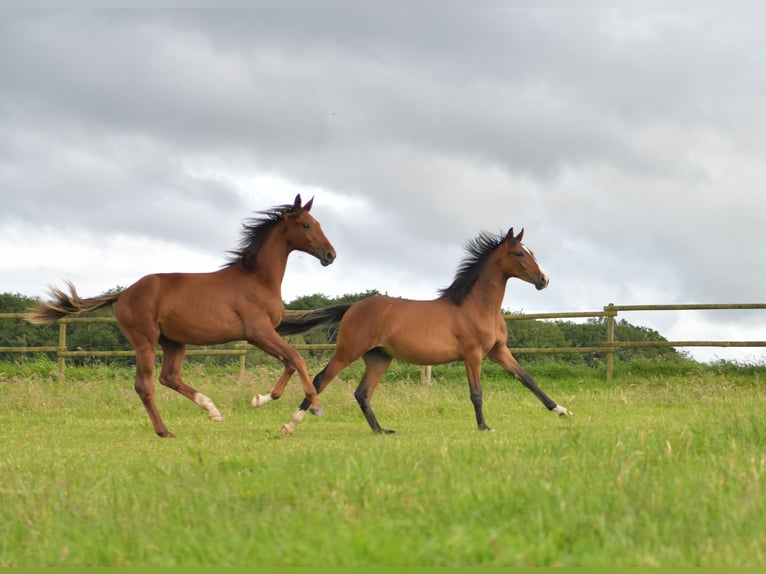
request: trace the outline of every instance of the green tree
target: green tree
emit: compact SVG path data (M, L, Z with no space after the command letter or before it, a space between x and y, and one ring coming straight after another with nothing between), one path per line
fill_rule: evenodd
M588 347L601 346L607 339L607 318L592 318L584 322L529 320L508 320L508 345L513 348ZM116 323L71 323L67 325L67 347L71 350L131 350L130 346ZM42 326L29 324L22 318L0 320L0 347L29 347L58 346L59 326L55 324ZM299 297L285 304L287 310L310 310L334 305L351 303L381 294L377 289L358 293L346 294L339 297L329 297L318 293ZM629 361L635 359L668 360L688 359L686 355L670 347L654 348L619 348L616 355L620 361ZM523 362L550 361L597 366L605 360L605 353L576 354L569 353L558 355L518 354L517 358ZM623 319L615 322L615 338L619 341L667 341L658 331L649 328L633 325ZM288 339L293 343L326 344L336 342L338 325L329 325ZM35 299L14 293L0 293L0 313L25 313L35 304ZM0 356L0 360L20 361L34 355L22 353L5 353ZM188 357L190 361L214 362L232 360L226 357ZM88 314L88 316L110 317L114 314L109 307ZM110 359L110 362L132 363L133 359ZM105 293L115 293L124 289L118 286ZM254 351L253 360L265 360ZM233 347L237 342L232 342L226 347ZM89 362L89 358L79 362Z
M328 297L322 294L316 294L299 297L284 305L287 310L310 310L328 307L335 305L352 303L381 294L378 290L369 290L364 292L351 294L345 294L339 297ZM338 324L315 328L309 332L299 335L288 337L288 341L294 344L334 344L337 339ZM322 351L311 351L310 355L315 356L320 355Z
M22 318L4 319L0 321L0 347L33 347L54 346L58 345L58 329L57 325L33 326ZM25 313L35 304L35 299L17 293L1 293L0 298L0 313ZM28 355L24 353L13 353L0 356L1 360L23 361Z

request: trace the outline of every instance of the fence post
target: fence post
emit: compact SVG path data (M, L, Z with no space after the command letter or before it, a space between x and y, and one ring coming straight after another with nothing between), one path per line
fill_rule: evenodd
M236 347L240 349L241 353L239 357L239 376L242 377L245 375L246 367L247 344L241 341L236 344Z
M64 378L65 364L65 357L63 353L67 351L66 344L67 327L65 321L59 321L59 341L57 354L58 358L58 381L62 382Z
M615 318L617 313L613 303L611 303L603 308L607 316L607 346L614 342ZM611 347L606 356L606 380L611 381L613 376L615 352L615 348Z

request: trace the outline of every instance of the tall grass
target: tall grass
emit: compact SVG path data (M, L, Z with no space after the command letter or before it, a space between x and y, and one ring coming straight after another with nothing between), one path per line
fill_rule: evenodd
M267 390L279 372L258 367L241 379L231 368L190 369L186 380L213 398L227 420L213 424L195 405L166 389L158 389L160 411L177 439L156 438L132 385L132 372L115 368L68 369L66 383L55 383L55 368L0 369L0 566L102 565L315 565L464 566L475 565L677 565L742 566L766 563L766 424L763 368L741 371L706 368L682 375L623 371L612 384L588 370L546 378L544 365L534 375L549 394L575 413L567 420L548 413L522 386L489 367L484 375L485 414L495 433L478 433L461 366L437 367L431 386L419 385L417 368L395 364L372 401L382 425L399 431L393 436L372 435L352 396L359 369L354 367L322 395L326 417L306 419L290 439L278 432L302 398L296 380L282 399L253 412L248 405L253 393Z

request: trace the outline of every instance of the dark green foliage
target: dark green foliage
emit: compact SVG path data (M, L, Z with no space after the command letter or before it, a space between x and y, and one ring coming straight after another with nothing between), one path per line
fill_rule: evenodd
M67 346L69 350L85 351L96 350L131 350L130 346L116 323L76 323L67 325ZM55 324L42 326L29 324L22 318L0 320L0 347L41 347L58 346L59 338L59 326ZM2 293L0 297L0 313L26 313L35 304L35 299L17 294ZM20 353L0 355L0 360L25 361L31 354ZM84 315L90 317L112 317L111 309L103 309ZM71 360L76 364L91 362L89 358ZM124 364L124 358L116 361ZM110 358L110 362L115 360Z
M508 320L508 344L511 348L582 347L601 347L607 339L607 320L603 318L592 318L583 323L560 320L551 321L535 320ZM617 361L627 361L635 359L650 359L668 361L686 361L689 357L671 347L660 347L656 348L621 348L616 351ZM655 330L645 327L632 325L623 319L615 322L615 341L668 341ZM594 368L604 363L606 357L606 353L592 353L588 354L570 353L555 356L556 360L571 364L583 364ZM543 355L518 353L515 357L523 363L549 361L555 355Z
M318 309L334 305L349 303L353 303L357 301L382 294L378 291L373 289L361 293L351 294L346 294L339 297L329 297L323 294L317 294L302 296L297 298L292 301L285 304L286 310L309 310Z
M508 345L512 348L594 347L602 346L607 336L606 318L593 318L583 322L536 320L508 320ZM75 323L67 325L67 346L69 350L132 350L116 323ZM59 329L58 325L42 326L32 325L21 319L1 319L0 324L0 347L37 347L58 345ZM597 369L604 368L605 353L528 354L516 353L517 359L524 365L544 365L553 363ZM616 364L646 361L669 363L693 363L686 354L669 347L656 348L620 348L616 354ZM303 296L285 304L286 310L309 310L340 304L350 303L381 294L377 289L364 292L333 297L317 294ZM632 325L623 319L615 323L615 340L620 341L666 341L658 332L650 328ZM287 339L294 344L331 344L336 341L337 325L332 325ZM0 313L23 313L29 310L36 300L19 294L3 293L0 297ZM208 365L229 363L237 358L228 356L192 356L187 360ZM249 364L260 364L272 361L262 352L254 349L247 353ZM0 355L2 361L23 362L31 354L5 353ZM132 364L133 358L107 358L106 362L118 364ZM111 317L113 312L108 307L87 315L92 316ZM100 361L92 358L71 359L75 365ZM308 356L324 356L327 351L309 351ZM233 342L216 348L234 348L237 343ZM123 287L116 287L106 293L119 292Z
M0 347L35 347L54 346L58 344L58 329L56 325L37 327L31 325L22 318L16 319L6 319L0 320ZM20 294L2 293L0 297L0 313L26 313L35 301L34 299ZM10 360L19 361L24 360L26 355L19 353L0 355L0 360Z
M322 294L317 294L302 296L284 305L287 310L312 310L337 305L351 303L382 294L378 291L373 289L365 292L353 294L345 294L339 297L328 297ZM301 335L287 337L288 341L294 344L332 344L336 342L338 325L323 326ZM309 351L308 354L313 357L321 355L323 351Z

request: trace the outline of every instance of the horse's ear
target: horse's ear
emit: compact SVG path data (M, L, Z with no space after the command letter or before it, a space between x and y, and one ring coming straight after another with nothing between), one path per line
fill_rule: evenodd
M294 212L300 210L302 202L300 194L297 194L295 198L292 210Z
M524 228L515 237L513 227L511 227L508 232L506 236L506 241L512 244L516 243L521 242L524 232Z
M304 211L309 212L313 204L314 197L313 197L303 206Z

